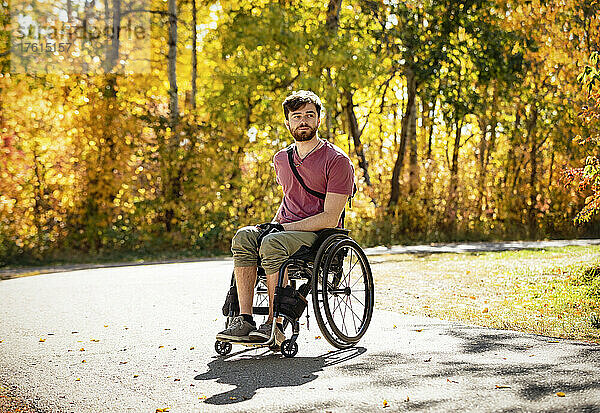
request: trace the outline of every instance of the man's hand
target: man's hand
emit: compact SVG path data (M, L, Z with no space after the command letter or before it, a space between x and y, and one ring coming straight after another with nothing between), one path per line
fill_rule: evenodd
M268 222L270 223L265 223L257 225L255 226L258 228L266 232L270 232L274 229L278 231L285 231L284 227L279 223L275 222Z

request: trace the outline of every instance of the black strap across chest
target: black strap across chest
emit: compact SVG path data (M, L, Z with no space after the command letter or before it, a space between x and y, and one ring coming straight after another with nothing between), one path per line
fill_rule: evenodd
M296 178L304 189L310 194L323 200L326 198L326 194L310 189L305 183L298 171L294 163L293 158L293 153L294 147L290 146L286 150L290 167Z

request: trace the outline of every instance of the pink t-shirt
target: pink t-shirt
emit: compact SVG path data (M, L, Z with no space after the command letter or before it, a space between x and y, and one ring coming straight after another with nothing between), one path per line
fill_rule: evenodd
M325 193L330 192L339 194L352 195L354 180L354 168L350 159L340 148L324 140L324 145L306 157L300 166L295 167L307 186L314 191ZM283 206L276 218L278 222L285 223L297 221L324 211L324 200L310 194L303 188L293 173L289 165L287 151L283 149L276 153L273 159L277 181L282 187L284 195L283 200ZM300 163L300 159L295 149L293 153L296 166Z

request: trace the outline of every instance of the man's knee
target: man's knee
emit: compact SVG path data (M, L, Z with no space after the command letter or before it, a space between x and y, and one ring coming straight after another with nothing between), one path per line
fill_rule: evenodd
M264 237L259 248L259 254L261 258L262 265L266 273L270 274L278 272L280 267L285 262L289 255L284 243L282 241L281 233L272 233Z
M257 241L258 237L258 229L252 225L247 227L244 227L238 230L232 239L231 251L233 255L235 267L239 267L256 266L258 259L258 245Z
M258 236L258 229L254 226L245 226L247 227L240 228L232 238L232 250L246 249L254 247L256 249L257 240Z

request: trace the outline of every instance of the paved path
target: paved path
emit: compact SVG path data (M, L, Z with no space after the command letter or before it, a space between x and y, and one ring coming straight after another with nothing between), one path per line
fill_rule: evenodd
M581 239L577 240L524 241L473 242L457 243L436 243L406 246L398 245L388 247L384 246L371 247L364 250L368 256L373 256L393 254L424 254L485 252L527 249L541 249L545 248L584 245L600 245L600 239ZM136 262L122 263L82 264L72 264L56 266L9 268L0 268L0 280L9 279L21 274L34 275L97 268L105 268L144 265L148 265L226 260L232 258L207 258L199 259L192 258L179 260L155 262L141 260Z
M262 350L247 350L237 346L229 357L216 357L213 348L215 334L224 326L220 310L231 272L231 260L95 269L12 279L0 282L0 385L30 405L33 411L68 412L155 412L168 407L170 412L241 412L410 411L598 411L600 407L600 346L506 331L500 331L376 310L371 328L356 348L337 352L321 338L313 316L310 328L301 330L298 355L291 360Z

